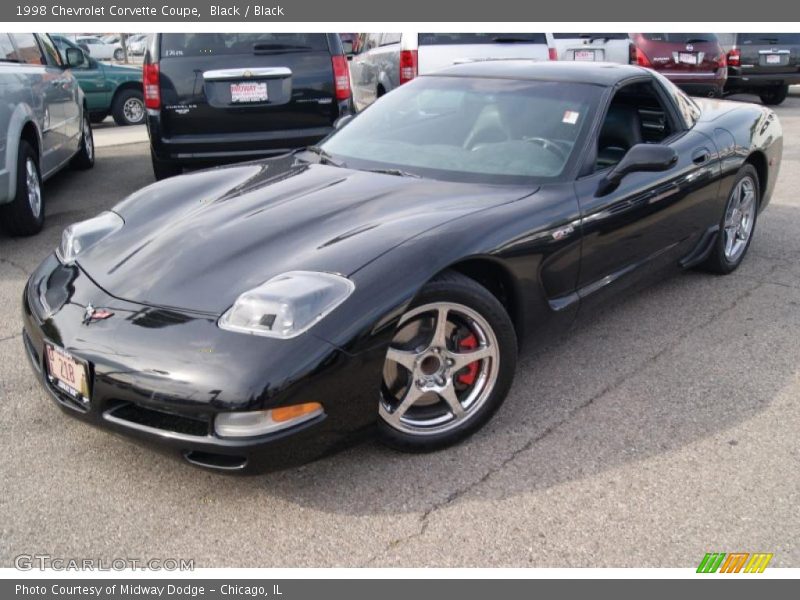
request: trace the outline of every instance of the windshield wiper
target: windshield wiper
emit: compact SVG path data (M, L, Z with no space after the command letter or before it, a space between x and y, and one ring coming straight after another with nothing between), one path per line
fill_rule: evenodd
M327 151L316 145L307 146L306 150L318 155L320 158L319 162L322 164L326 164L337 167L344 167L346 166L344 162L336 161Z
M378 168L374 169L363 169L366 171L376 173L398 176L404 177L421 178L421 176L414 173L407 172L400 169L392 168Z
M707 39L699 38L691 38L686 41L686 43L707 43L708 41Z
M268 53L278 51L305 51L313 49L310 46L290 44L274 43L259 43L253 45L253 51L255 54L264 53Z
M492 41L498 43L533 43L533 40L530 38L517 37L509 36L501 37L496 37L492 38Z

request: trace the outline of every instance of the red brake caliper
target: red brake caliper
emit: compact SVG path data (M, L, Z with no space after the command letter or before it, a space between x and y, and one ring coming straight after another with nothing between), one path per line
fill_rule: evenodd
M479 361L476 361L469 364L463 369L461 374L457 378L458 382L465 385L471 385L475 382L479 369ZM460 350L475 350L478 346L478 341L475 335L471 333L469 335L461 340L458 345Z

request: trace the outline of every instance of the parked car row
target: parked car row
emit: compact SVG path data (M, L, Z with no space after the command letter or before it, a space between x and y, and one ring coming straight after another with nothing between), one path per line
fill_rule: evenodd
M472 61L515 58L543 60L606 62L644 66L659 71L690 94L713 97L742 92L756 92L765 104L778 104L785 99L789 86L800 82L800 34L729 34L732 38L727 52L715 33L384 33L364 33L353 39L353 34L346 34L350 51L350 67L355 107L361 111L377 98L417 76L449 65Z

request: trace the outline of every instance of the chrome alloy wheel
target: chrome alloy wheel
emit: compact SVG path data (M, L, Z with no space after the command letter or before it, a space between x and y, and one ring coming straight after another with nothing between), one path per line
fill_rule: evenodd
M380 417L391 427L410 434L421 435L437 434L454 429L476 414L492 393L497 379L500 353L496 337L487 320L475 311L461 304L445 302L435 302L416 307L402 316L394 338L387 353L383 371L383 387L379 410Z
M123 115L129 124L137 124L144 119L144 106L143 101L138 98L133 97L127 99L123 105L122 109Z
M737 184L731 194L726 212L724 223L724 250L725 258L730 262L735 263L745 251L754 227L756 208L756 190L754 180L749 176L745 176Z
M27 191L27 198L32 214L37 220L41 213L42 205L41 187L39 179L37 166L32 158L27 158L25 167L25 171Z
M83 140L87 158L91 161L93 158L94 149L93 140L93 134L88 116L84 117L83 132Z

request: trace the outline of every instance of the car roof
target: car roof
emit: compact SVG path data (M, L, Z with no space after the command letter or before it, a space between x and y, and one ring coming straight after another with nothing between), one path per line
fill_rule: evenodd
M435 72L429 75L440 75L466 77L484 77L583 83L605 86L612 86L622 81L649 73L647 69L633 65L626 65L610 63L597 63L565 61L539 61L519 59L515 60L482 60L454 65Z

